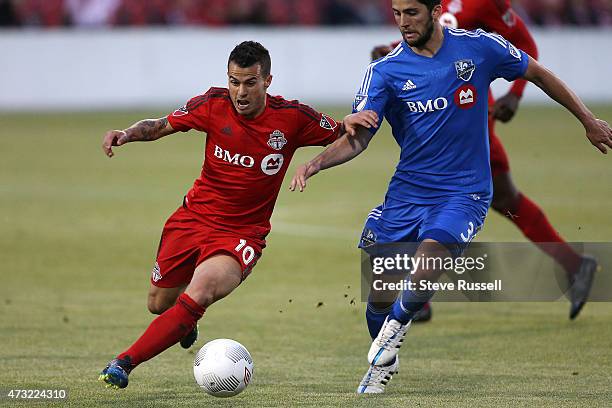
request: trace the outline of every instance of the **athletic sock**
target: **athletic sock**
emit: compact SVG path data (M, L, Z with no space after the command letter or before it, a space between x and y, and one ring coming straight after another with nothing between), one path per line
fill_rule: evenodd
M382 327L386 318L391 311L393 305L391 305L386 308L376 308L375 304L371 302L368 302L366 312L366 320L369 332L372 339L376 338Z
M570 275L577 271L582 261L581 256L572 248L567 243L556 231L540 208L526 196L519 194L519 198L514 206L514 212L509 211L511 220L522 232L526 237L536 244L541 243L556 243L556 245L538 245L542 250L557 261Z
M129 357L133 366L134 367L154 357L180 341L184 337L192 331L198 321L204 313L205 309L197 303L184 292L179 297L175 305L162 314L153 321L139 339L127 350L116 358L123 359L127 356Z
M415 291L407 290L402 292L402 294L398 300L394 304L388 318L399 321L402 324L406 324L410 322L416 313L424 307L434 295L436 291Z

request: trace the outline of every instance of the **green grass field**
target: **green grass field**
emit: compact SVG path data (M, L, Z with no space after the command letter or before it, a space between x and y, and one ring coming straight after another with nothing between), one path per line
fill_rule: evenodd
M125 391L106 390L96 378L109 359L130 345L152 319L146 309L146 295L161 227L200 171L204 137L195 133L174 135L156 143L127 145L111 161L103 155L99 144L105 129L126 127L138 119L160 113L0 115L0 253L2 264L0 291L0 388L69 388L68 404L77 407L124 406L217 406L226 407L449 406L498 406L603 407L612 404L612 303L588 304L577 322L567 321L568 303L444 303L435 305L433 323L413 328L402 351L402 369L383 396L358 396L353 393L367 367L366 358L369 341L359 297L359 253L355 245L368 210L381 202L399 151L386 130L378 135L368 151L354 162L314 178L303 195L281 191L267 248L251 277L232 296L210 308L201 323L202 337L198 344L225 336L246 344L255 360L255 378L247 391L234 399L216 400L200 392L191 376L194 353L175 347L135 370ZM585 140L582 129L567 113L551 108L524 108L510 126L498 126L511 158L514 177L521 189L541 204L558 230L570 241L610 241L612 237L612 158L600 155ZM492 212L479 241L522 241L522 235L508 222ZM288 174L319 150L310 148L297 155ZM596 112L612 123L612 107L600 107ZM0 398L0 405L16 403Z

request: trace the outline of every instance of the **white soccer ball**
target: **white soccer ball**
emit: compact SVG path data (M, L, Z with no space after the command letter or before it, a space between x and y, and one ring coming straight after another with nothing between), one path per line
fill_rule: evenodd
M247 387L253 376L253 361L251 355L245 347L236 341L228 339L218 339L205 344L199 351L196 356L194 363L194 376L201 389L210 395L217 397L229 397L237 395Z

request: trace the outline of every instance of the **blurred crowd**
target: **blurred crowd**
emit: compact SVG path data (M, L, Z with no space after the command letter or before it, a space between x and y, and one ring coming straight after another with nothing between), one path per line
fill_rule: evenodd
M0 26L53 27L67 26L88 27L167 25L220 26L231 25L372 25L392 24L394 20L387 0L174 0L0 0ZM514 9L531 25L550 26L569 25L587 26L596 25L612 25L612 0L514 0Z

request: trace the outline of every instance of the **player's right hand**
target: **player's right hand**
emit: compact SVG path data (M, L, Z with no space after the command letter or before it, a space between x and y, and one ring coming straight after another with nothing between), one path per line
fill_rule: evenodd
M607 150L606 146L612 149L612 129L606 121L602 120L596 119L592 124L586 128L586 135L592 144L604 154L607 154Z
M378 122L379 118L377 112L369 110L364 111L351 114L346 116L343 121L344 128L347 133L351 136L355 136L359 126L363 127L367 129L378 128Z
M120 146L128 142L127 134L125 131L119 130L113 130L107 132L104 137L102 146L105 154L110 158L114 156L114 152L112 150L112 146Z

